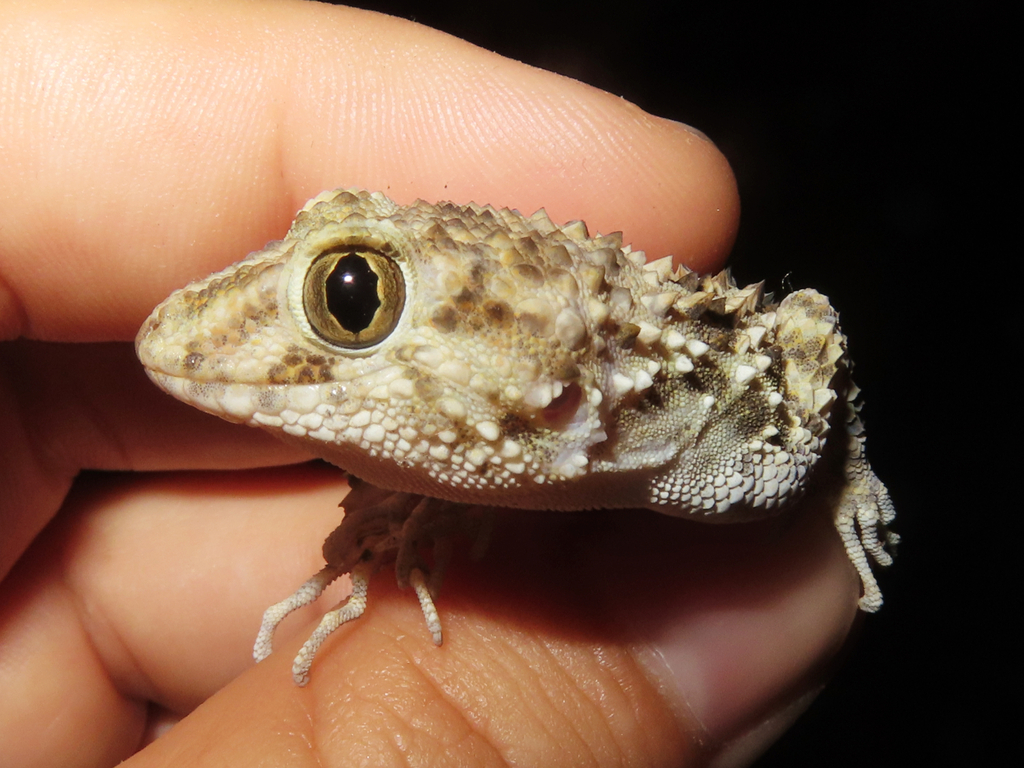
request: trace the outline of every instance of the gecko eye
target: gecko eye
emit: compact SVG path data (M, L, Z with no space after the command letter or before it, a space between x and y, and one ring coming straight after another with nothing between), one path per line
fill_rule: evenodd
M303 303L306 316L313 329L328 343L351 349L362 349L380 343L394 330L404 306L405 286L401 269L392 259L376 251L360 248L346 248L325 252L314 260L306 273L303 288Z

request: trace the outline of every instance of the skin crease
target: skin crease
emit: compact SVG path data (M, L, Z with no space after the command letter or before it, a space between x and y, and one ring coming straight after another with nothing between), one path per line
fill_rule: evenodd
M272 657L255 667L249 654L262 611L320 568L320 541L338 523L345 478L323 464L284 466L302 458L262 433L220 422L161 395L146 381L129 343L150 309L172 291L281 236L301 203L323 189L349 185L382 190L393 198L489 202L530 211L544 205L555 221L583 218L594 231L616 231L653 258L669 252L702 271L720 267L734 238L740 206L725 158L698 134L582 84L504 59L422 26L361 12L296 2L194 4L89 2L17 5L0 9L0 135L5 171L0 177L0 350L0 688L0 763L23 766L102 766L130 757L129 766L254 764L381 765L744 765L773 739L821 682L854 623L858 584L829 521L815 509L795 518L737 526L703 526L647 513L504 513L484 561L456 557L438 602L446 635L442 648L432 646L414 598L383 571L371 585L369 611L325 644L305 690L290 682L291 658L322 612L343 595L344 584L282 625ZM163 721L181 722L142 750Z

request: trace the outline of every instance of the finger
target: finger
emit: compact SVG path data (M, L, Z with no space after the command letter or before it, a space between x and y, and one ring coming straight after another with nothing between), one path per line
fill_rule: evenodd
M8 9L0 33L0 70L6 90L0 102L0 138L6 162L0 193L0 335L73 340L131 338L146 313L170 291L281 235L298 204L323 188L347 184L387 190L402 202L419 197L486 201L530 210L545 204L556 219L586 218L596 230L624 229L626 238L656 255L674 251L696 267L720 263L734 235L738 208L732 176L720 152L688 128L647 116L630 104L575 82L503 59L431 30L376 14L295 3L205 5L198 20L188 5L36 4ZM0 574L53 513L70 480L81 467L150 467L161 452L172 466L221 466L234 447L237 467L296 458L244 430L226 432L204 426L167 399L146 402L145 420L133 404L148 398L133 384L124 399L88 400L83 393L100 392L106 371L57 348L16 349L0 369L6 394L2 427L12 439L3 472L11 477L0 514L13 521L0 551ZM68 424L79 426L74 440L66 441ZM176 437L155 427L177 424Z
M152 701L179 715L189 711L251 663L251 646L264 607L292 589L286 574L316 570L321 562L318 543L339 521L338 501L344 496L344 479L336 470L308 465L274 473L91 475L77 483L59 519L39 538L0 587L0 683L12 695L0 697L0 741L16 755L36 755L36 760L12 764L65 765L76 754L89 766L97 756L110 756L110 764L136 750L146 724L146 703Z
M114 469L225 468L260 466L301 461L307 457L259 431L228 424L167 397L148 382L129 344L54 344L20 340L0 344L0 475L4 491L0 496L0 579L5 575L24 550L58 510L74 478L82 468Z
M554 219L584 218L598 231L624 230L626 240L658 256L672 252L701 269L719 263L733 240L738 210L734 181L723 157L708 141L683 126L655 118L620 99L568 79L518 64L416 24L360 11L312 4L224 2L208 6L133 4L103 6L59 3L49 14L37 4L10 9L0 34L0 71L10 90L0 104L7 171L0 181L0 275L8 293L0 323L5 334L55 340L130 339L149 310L172 290L240 257L282 233L301 202L327 187L354 186L383 190L402 203L416 198L472 200L531 211L545 205Z
M860 585L832 525L830 510L817 504L791 510L780 518L739 525L709 525L656 516L635 522L623 514L589 555L592 571L619 556L627 578L601 580L607 618L647 644L642 653L652 675L662 683L660 690L693 718L705 749L727 765L748 764L778 738L808 706L832 674L858 614Z
M413 595L396 590L392 573L382 571L372 582L367 615L334 633L315 661L310 687L296 690L290 679L291 658L340 589L285 622L276 640L276 652L159 741L147 761L188 754L198 762L261 752L284 759L296 749L311 760L388 750L399 739L424 760L521 757L528 764L558 764L559 750L586 750L607 762L633 763L639 755L657 752L670 765L707 757L819 685L821 675L843 641L856 609L856 584L827 520L813 517L788 525L700 526L639 512L561 514L514 512L502 517L492 549L481 565L456 559L438 602L447 636L443 648L434 648ZM262 611L320 568L318 543L337 521L336 502L342 492L336 473L315 466L256 473L189 476L186 486L174 475L132 478L128 484L101 479L77 493L49 557L56 570L38 599L90 607L69 621L34 622L31 646L50 650L33 664L1 667L22 677L0 681L16 691L33 679L40 690L75 691L86 682L125 698L108 702L104 714L149 699L183 715L251 664L251 645ZM142 730L125 734L115 716L97 717L82 696L78 728L98 726L123 747ZM92 652L94 664L69 663Z

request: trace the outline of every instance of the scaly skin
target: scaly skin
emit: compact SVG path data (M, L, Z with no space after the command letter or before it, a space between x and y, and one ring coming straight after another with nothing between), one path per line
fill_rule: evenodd
M362 614L368 577L393 554L400 583L414 585L435 642L441 643L441 626L431 598L453 535L478 523L477 505L564 510L641 507L718 522L760 518L786 508L810 489L827 499L847 551L863 582L862 608L874 612L882 603L868 558L886 566L898 537L886 529L895 515L887 493L866 462L844 338L827 298L812 290L797 291L776 304L764 304L760 284L738 289L725 272L708 278L624 247L618 234L591 237L580 221L556 227L542 210L527 218L515 211L445 203L398 206L380 193L332 190L308 202L284 238L215 275L175 293L156 309L138 334L137 351L151 378L170 394L213 414L269 430L367 481L345 501L346 519L323 547L327 566L290 598L267 610L255 651L258 660L270 653L273 630L287 613L313 600L340 574L353 573L354 597L327 617L296 659L295 681L304 684L317 647L335 627ZM418 552L425 543L436 547L433 578Z

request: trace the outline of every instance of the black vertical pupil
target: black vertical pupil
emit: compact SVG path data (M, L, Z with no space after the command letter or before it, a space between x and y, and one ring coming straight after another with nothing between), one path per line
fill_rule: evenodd
M339 259L335 267L326 278L325 289L328 310L331 314L344 329L354 334L361 332L369 326L381 304L377 292L378 275L369 267L366 259L356 254L349 254Z

